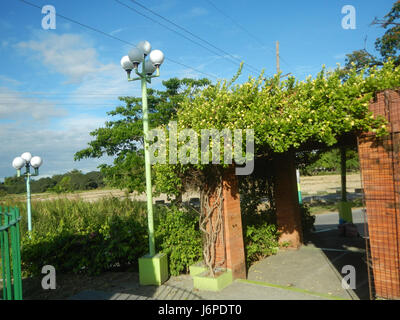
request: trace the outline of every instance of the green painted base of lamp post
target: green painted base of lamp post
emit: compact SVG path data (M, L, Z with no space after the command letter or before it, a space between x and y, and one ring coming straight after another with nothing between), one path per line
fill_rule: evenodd
M338 206L339 214L339 224L348 223L352 223L353 221L352 216L351 203L346 201L341 201L336 205Z
M147 255L139 258L139 281L140 285L160 285L164 283L168 278L168 261L166 253L158 253L153 256Z

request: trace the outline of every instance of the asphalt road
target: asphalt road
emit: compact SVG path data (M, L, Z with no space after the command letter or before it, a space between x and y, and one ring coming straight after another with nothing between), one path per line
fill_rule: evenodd
M330 229L337 229L339 221L339 216L337 212L333 213L317 214L314 226L317 232L319 232ZM362 209L356 209L352 211L353 223L357 225L358 230L361 235L364 235L364 230L363 226L367 219L366 213L365 215Z

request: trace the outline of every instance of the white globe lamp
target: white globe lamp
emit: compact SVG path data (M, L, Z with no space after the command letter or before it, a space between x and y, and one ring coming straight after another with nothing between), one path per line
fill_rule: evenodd
M164 60L164 55L162 51L160 50L152 50L149 56L150 61L154 66L158 68L163 62Z
M156 69L156 65L155 67L151 62L150 64L149 62L145 64L145 66L144 71L146 75L152 75Z
M21 157L17 157L13 160L12 165L16 170L20 170L26 163L25 160Z
M32 157L31 153L27 152L26 152L22 154L21 156L22 160L23 158L28 164L32 158Z
M40 156L36 156L32 158L30 162L31 166L36 169L40 167L42 165L43 161Z
M121 63L120 61L122 68L126 71L131 71L134 67L133 63L131 61L128 56L124 56L123 58L122 56Z
M130 60L134 67L135 68L137 68L140 63L144 60L144 52L140 49L136 47L131 49L128 55Z
M146 56L150 53L151 49L151 44L147 41L140 41L137 45L136 47L141 50L144 54Z

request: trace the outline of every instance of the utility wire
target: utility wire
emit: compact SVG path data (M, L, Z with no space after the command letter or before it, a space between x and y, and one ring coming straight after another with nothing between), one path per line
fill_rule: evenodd
M132 7L118 0L114 0L114 1L123 6L124 6L130 10L131 10L144 17L161 26L178 35L197 45L214 54L223 58L227 58L225 57L219 53L209 48L198 42L175 30L164 24L163 24L156 20L144 14Z
M209 0L205 0L206 2L222 15L228 19L240 29L257 42L262 48L266 48L272 53L275 55L275 53L270 47L266 46L264 42L259 38L245 28L234 19L228 15L221 9L216 6L213 2ZM286 64L290 67L290 66L281 55L279 55L280 59Z
M133 0L129 0L133 3L148 11L167 22L173 25L177 28L187 33L193 37L205 43L209 46L217 50L230 57L231 59L241 63L242 61L228 52L214 45L208 41L198 36L189 30L168 19L147 7L137 1ZM247 63L244 63L244 66L250 69L257 74L259 74L260 73L259 69ZM121 3L121 1L117 0L115 0L116 2Z
M129 45L131 46L135 46L135 45L125 40L121 39L103 31L85 24L78 21L65 16L57 12L56 11L56 16L57 16L64 19L68 21L79 25L90 30L98 33L113 39ZM202 74L208 77L210 77L214 78L218 80L219 79L217 76L201 71L172 59L166 57L165 60L166 60L197 72ZM39 9L43 9L39 6L28 1L24 0L18 0L23 3Z

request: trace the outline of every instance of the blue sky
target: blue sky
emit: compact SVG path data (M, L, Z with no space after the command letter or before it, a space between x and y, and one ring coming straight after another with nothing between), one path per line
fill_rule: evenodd
M18 0L2 0L0 7L0 179L16 174L11 165L13 158L26 151L42 157L41 177L65 172L75 168L85 172L93 170L101 163L110 162L111 158L91 159L78 162L73 161L73 154L84 147L91 139L89 132L101 126L109 119L106 114L119 104L117 97L123 95L140 95L138 82L127 83L124 72L120 67L119 62L122 56L127 54L130 48L126 42L135 44L141 40L148 40L154 49L162 49L167 59L161 69L161 77L153 81L152 87L161 88L161 81L173 77L203 77L200 71L221 79L233 77L238 67L238 61L231 62L230 56L249 64L250 68L245 68L239 82L246 81L249 75L258 76L251 68L264 69L267 76L276 71L275 54L275 41L280 41L281 70L284 74L290 72L300 80L309 75L315 75L324 63L329 68L334 68L337 63L344 64L345 54L364 47L364 41L367 36L367 49L374 54L374 40L383 34L384 30L370 24L375 17L383 17L392 7L394 0L310 0L306 1L288 0L275 1L177 0L137 0L143 5L212 44L213 48L128 0L120 1L159 22L210 48L211 52L112 0L45 0L29 0L37 6L53 5L59 14L117 37L125 43L87 29L70 21L57 17L55 30L42 30L43 15L40 9L32 7ZM356 29L342 29L343 5L353 5L356 10ZM214 8L210 2L248 31L244 31ZM173 63L171 59L189 66L195 70ZM215 47L222 49L217 56Z

